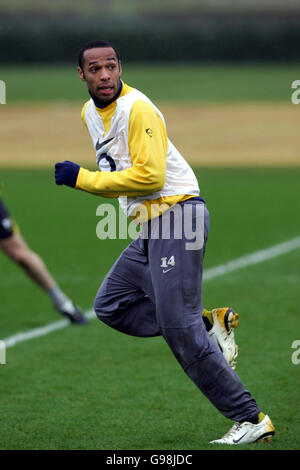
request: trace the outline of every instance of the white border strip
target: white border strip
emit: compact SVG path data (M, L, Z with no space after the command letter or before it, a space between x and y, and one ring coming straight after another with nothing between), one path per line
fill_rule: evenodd
M261 263L265 261L279 256L300 248L300 236L295 238L259 251L241 257L228 263L205 270L203 274L203 281L207 281L234 271L253 265ZM25 342L34 338L44 336L52 332L65 328L71 324L66 318L65 320L56 321L44 326L27 331L18 333L3 340L5 344L6 348L12 347L21 342ZM84 313L88 319L96 318L95 311L91 309Z

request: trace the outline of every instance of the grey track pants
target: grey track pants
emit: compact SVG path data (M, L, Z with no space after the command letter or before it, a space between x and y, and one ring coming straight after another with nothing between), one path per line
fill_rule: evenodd
M202 282L203 260L209 228L209 214L203 201L194 198L174 206L161 216L144 225L141 236L130 244L122 253L109 272L99 289L95 299L94 306L98 318L111 327L126 334L142 337L162 335L185 372L208 399L225 416L239 422L251 420L261 411L251 394L247 391L236 373L229 367L222 354L208 335L202 317Z

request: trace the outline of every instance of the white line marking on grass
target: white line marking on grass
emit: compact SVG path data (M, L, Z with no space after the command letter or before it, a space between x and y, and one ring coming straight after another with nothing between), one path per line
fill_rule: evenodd
M243 256L232 261L209 269L205 270L203 274L203 280L209 280L226 274L248 266L258 264L270 259L277 257L281 255L292 251L296 249L300 248L300 236L295 238L287 241L253 253L248 255Z
M203 276L203 281L208 281L234 271L253 265L258 264L271 259L300 248L300 237L295 238L287 241L253 253L248 255L243 256L225 264L210 268L204 271ZM65 319L48 324L44 326L33 329L26 332L20 332L3 340L7 348L12 347L21 342L27 341L37 337L45 336L52 332L68 327L70 324L69 320ZM88 319L96 318L95 311L91 309L84 313Z
M12 347L21 342L25 342L34 338L43 336L47 335L52 332L65 328L71 325L70 321L66 319L50 323L42 327L35 328L31 330L25 332L21 332L7 338L3 340L7 348ZM86 311L85 315L88 319L92 319L96 317L95 313L93 309ZM76 324L74 327L80 328L80 325L76 326Z

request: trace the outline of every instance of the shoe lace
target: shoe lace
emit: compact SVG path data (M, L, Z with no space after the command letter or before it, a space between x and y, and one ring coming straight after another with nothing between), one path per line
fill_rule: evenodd
M229 430L223 437L224 438L229 438L231 437L241 428L242 424L243 423L239 423L238 422L234 423L232 427Z

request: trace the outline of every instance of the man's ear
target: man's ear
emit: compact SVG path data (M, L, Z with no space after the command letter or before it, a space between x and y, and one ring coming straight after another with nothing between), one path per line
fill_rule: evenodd
M85 78L84 73L81 67L79 65L77 69L78 71L78 75L79 73L80 78L82 81L86 81Z
M119 61L119 65L120 77L122 74L122 67L120 59Z

